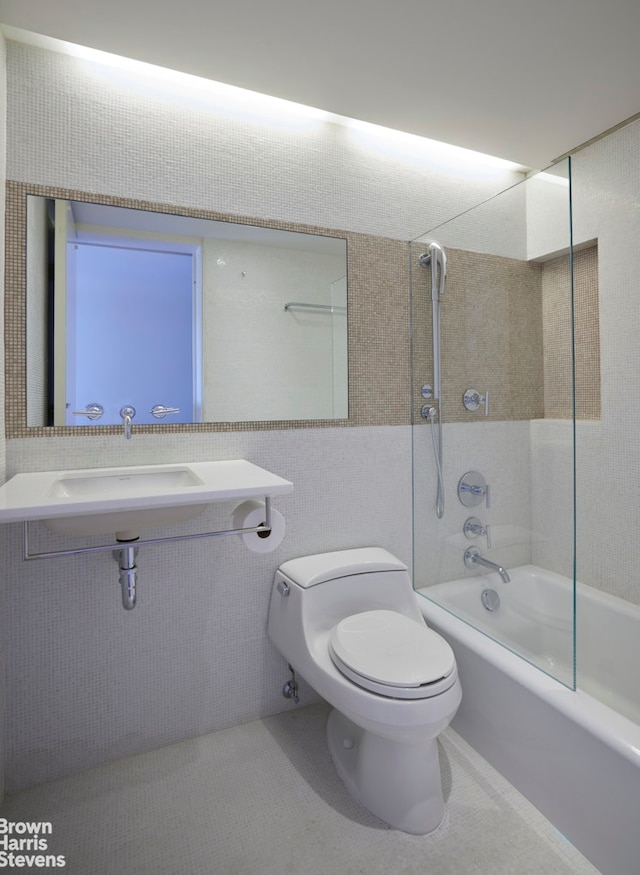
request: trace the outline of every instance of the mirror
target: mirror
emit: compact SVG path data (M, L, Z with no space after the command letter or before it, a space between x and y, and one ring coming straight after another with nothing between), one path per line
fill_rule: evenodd
M97 202L95 197L60 197L26 193L26 427L123 425L122 408L134 408L133 425L341 419L348 418L347 309L347 240L327 233L309 233L269 223L253 225L204 216L208 214L182 215Z

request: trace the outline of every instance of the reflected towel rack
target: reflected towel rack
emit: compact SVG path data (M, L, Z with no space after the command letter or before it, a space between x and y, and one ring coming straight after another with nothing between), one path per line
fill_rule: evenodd
M319 312L342 313L347 313L347 307L338 305L328 305L290 301L284 305L284 311L288 311L294 309L301 309Z

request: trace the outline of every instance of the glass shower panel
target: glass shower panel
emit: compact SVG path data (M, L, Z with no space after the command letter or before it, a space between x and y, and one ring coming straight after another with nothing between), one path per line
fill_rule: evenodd
M575 686L574 560L574 431L575 409L573 282L570 194L570 160L528 178L410 242L412 316L414 585L418 591L568 686ZM446 252L446 280L435 305L429 254L434 241ZM433 335L439 319L441 398L433 398ZM444 513L438 518L436 502L439 467L444 489Z

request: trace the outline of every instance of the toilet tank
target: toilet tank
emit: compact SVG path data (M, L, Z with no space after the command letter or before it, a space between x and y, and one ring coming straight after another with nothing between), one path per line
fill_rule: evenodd
M406 573L407 583L411 586L407 566L385 549L377 547L369 547L330 552L306 556L287 561L281 565L279 570L288 578L305 589L329 581L362 574L386 571L398 571Z
M332 552L302 557L284 562L276 573L272 592L268 626L269 636L274 643L308 633L329 630L343 618L360 612L377 609L389 609L398 611L422 623L423 619L406 565L386 550L375 547Z

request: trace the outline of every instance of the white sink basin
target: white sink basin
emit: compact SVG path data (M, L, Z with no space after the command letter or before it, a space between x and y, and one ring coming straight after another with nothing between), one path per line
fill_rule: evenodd
M66 471L54 471L18 474L0 488L0 522L40 520L53 531L64 534L84 535L115 533L118 539L126 540L138 537L141 530L183 522L197 517L210 503L235 499L258 498L285 493L294 489L291 483L245 460L221 461Z
M54 495L62 497L80 498L93 497L122 497L136 495L143 491L165 491L170 488L183 487L202 486L203 482L190 470L186 468L175 470L139 471L133 468L130 474L121 470L115 473L75 473L69 476L65 476L55 482L52 490Z

